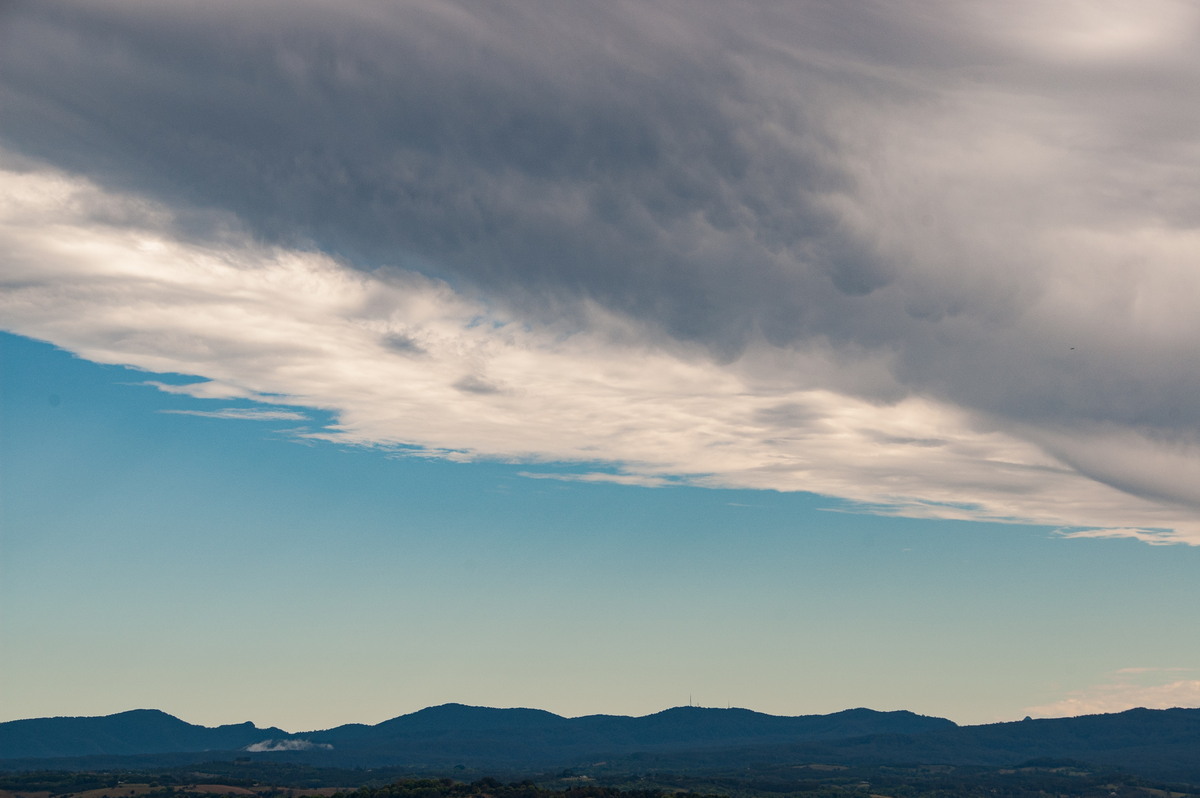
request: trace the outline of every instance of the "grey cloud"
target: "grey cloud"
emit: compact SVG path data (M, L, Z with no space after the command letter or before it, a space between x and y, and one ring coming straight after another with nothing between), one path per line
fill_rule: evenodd
M0 32L0 141L17 152L183 208L186 235L212 235L234 219L266 242L321 248L365 269L390 264L423 270L525 317L579 324L586 300L657 325L661 335L702 343L718 360L731 361L756 346L825 347L848 361L876 352L889 364L873 383L831 372L828 386L886 402L906 393L935 396L976 412L982 425L1071 431L1086 423L1117 425L1156 441L1200 432L1196 305L1167 300L1194 287L1200 167L1193 148L1200 112L1191 95L1200 78L1195 16L1182 4L1156 3L1136 21L1149 25L1156 14L1179 21L1102 48L1122 19L1089 18L1094 28L1075 25L1068 13L1109 14L1117 6L1059 12L1028 2L997 18L994 3L791 4L775 7L693 3L338 3L76 4L44 0L9 5ZM416 352L403 336L387 339L396 352ZM466 377L460 391L495 390ZM1178 261L1178 287L1164 264Z
M426 354L426 350L412 337L401 333L389 333L383 337L383 343L391 350L402 354L411 355L419 355Z
M758 411L755 415L755 421L761 424L778 427L802 427L822 418L822 414L815 410L796 403L785 403Z
M503 392L501 388L484 378L477 375L467 375L454 383L454 387L462 392L483 395L498 394Z
M447 277L465 279L534 311L586 295L623 311L659 319L670 332L734 351L753 331L763 295L807 297L767 317L767 334L784 340L808 324L821 294L865 294L886 280L886 269L844 234L818 200L847 183L803 106L762 103L746 69L737 65L738 35L721 31L726 20L711 11L682 19L639 7L470 6L470 13L451 4L246 6L218 3L200 10L53 5L30 7L8 28L5 102L18 111L4 133L8 143L124 189L137 189L182 203L231 209L260 235L291 244L307 241L368 265L420 258Z
M874 431L870 433L871 437L880 442L886 444L897 444L901 445L925 448L935 448L948 445L950 441L938 438L929 438L898 436L888 434L883 432Z
M1057 433L1031 435L1049 452L1081 474L1134 496L1200 512L1200 436L1187 437L1185 433L1176 432L1166 439L1110 425L1106 427L1092 427L1069 434Z

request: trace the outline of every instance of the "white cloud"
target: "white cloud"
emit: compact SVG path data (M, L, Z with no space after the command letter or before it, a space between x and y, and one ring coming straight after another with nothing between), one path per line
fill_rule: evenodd
M618 474L602 472L572 473L526 472L520 472L520 476L535 479L546 479L573 482L607 483L645 487L661 487L681 484L679 481L657 476L632 474Z
M1003 30L1008 38L1042 57L1068 63L1123 62L1134 59L1161 58L1164 52L1194 45L1189 33L1195 30L1200 15L1194 4L1181 0L1148 0L1144 3L1125 0L1064 0L1056 3L1021 3L1017 14L1011 6L1003 10L988 3L976 4L975 11L984 17L992 30Z
M1200 679L1164 678L1164 675L1190 671L1195 669L1173 667L1167 668L1122 668L1114 673L1111 681L1081 690L1071 692L1062 699L1047 705L1027 708L1026 712L1033 717L1062 717L1119 712L1138 707L1157 709L1181 707L1200 707Z
M1131 528L1112 527L1096 529L1060 530L1059 533L1062 537L1070 539L1103 539L1130 538L1154 545L1170 545L1176 543L1182 543L1191 542L1186 535L1179 535L1170 530L1150 530Z
M188 415L211 418L243 420L308 420L308 416L295 411L246 408L225 408L220 410L209 411L197 410L160 410L161 413L183 415Z
M522 318L457 293L445 283L403 270L355 271L319 253L264 247L229 233L201 244L170 235L170 213L147 204L134 221L97 221L86 209L132 201L55 171L0 173L0 251L4 252L0 310L7 330L48 341L98 362L123 364L153 372L195 375L210 382L154 387L195 397L246 398L331 412L337 423L305 434L312 438L404 450L452 459L495 458L516 462L580 462L582 474L540 476L655 486L680 480L701 486L811 491L860 503L875 512L918 517L1017 521L1088 529L1073 536L1121 535L1156 542L1200 543L1196 514L1173 501L1155 501L1117 489L1078 467L1036 425L1008 426L990 415L913 391L886 402L823 386L821 376L843 372L886 373L886 363L868 355L847 366L843 353L818 341L775 348L759 342L729 364L715 361L704 349L649 334L637 320L590 305L570 325ZM200 410L223 418L302 418L295 410ZM615 473L596 471L595 463L616 465ZM1142 462L1153 463L1155 449L1148 444Z
M189 396L194 398L209 399L245 399L270 401L270 397L262 397L252 393L241 387L209 380L183 384L170 384L157 381L146 381L141 384L156 388L165 393Z

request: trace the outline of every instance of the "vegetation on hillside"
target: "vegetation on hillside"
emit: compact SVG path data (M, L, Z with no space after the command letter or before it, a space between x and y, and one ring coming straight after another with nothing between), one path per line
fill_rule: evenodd
M1093 771L1073 763L1035 762L1016 768L930 766L892 767L855 767L824 765L795 766L788 772L752 772L705 778L660 774L631 775L604 784L568 771L536 781L528 779L506 783L486 776L469 782L445 778L401 778L383 782L379 771L336 771L288 765L271 774L260 772L238 779L206 769L192 770L81 772L35 771L0 775L0 798L214 798L219 795L260 798L719 798L1036 798L1200 798L1200 787L1153 782L1131 776ZM340 785L312 786L326 781L340 781Z

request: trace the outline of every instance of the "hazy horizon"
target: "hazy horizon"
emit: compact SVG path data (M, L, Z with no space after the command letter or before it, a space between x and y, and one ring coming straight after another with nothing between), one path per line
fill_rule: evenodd
M914 710L875 710L870 707L848 707L828 713L803 713L785 716L738 706L703 706L696 704L680 704L645 713L631 715L597 712L574 715L565 715L533 706L520 706L500 707L476 705L467 705L452 701L391 715L374 722L366 722L359 720L349 720L327 726L288 729L274 723L261 722L253 719L224 721L219 723L197 723L164 709L156 707L137 707L101 715L61 715L33 718L17 718L11 720L36 720L60 718L72 719L106 717L132 712L151 711L163 712L185 722L210 728L251 723L257 728L265 731L272 728L294 735L327 730L345 725L363 725L370 726L432 709L454 706L478 709L543 711L569 720L593 717L621 717L644 718L679 709L691 709L750 712L778 717L820 716L865 710L882 712L903 711L926 717L941 717ZM959 727L1025 721L1029 717L1000 721L993 721L977 724L955 722ZM1082 715L1069 715L1043 719L1059 719L1077 717ZM1119 710L1114 713L1106 712L1085 714L1118 714L1127 710ZM1186 709L1186 707L1163 707L1162 709ZM1144 707L1131 707L1128 709L1147 709Z

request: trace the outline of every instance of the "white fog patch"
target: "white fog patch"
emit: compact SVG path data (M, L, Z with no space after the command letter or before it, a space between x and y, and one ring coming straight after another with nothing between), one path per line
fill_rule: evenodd
M278 740L270 739L246 746L243 750L249 752L271 752L325 750L333 750L333 745L326 743L316 743L301 739L294 739Z

